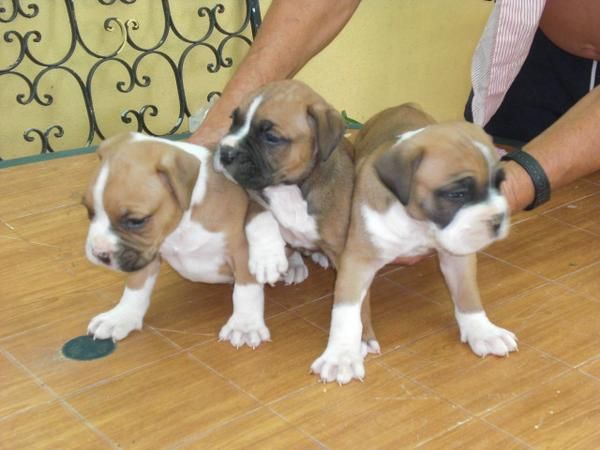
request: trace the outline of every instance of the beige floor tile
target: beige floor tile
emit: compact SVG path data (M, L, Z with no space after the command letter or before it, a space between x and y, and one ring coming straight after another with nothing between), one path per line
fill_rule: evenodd
M111 308L115 304L119 297L110 298L99 290L84 290L72 293L53 295L53 291L49 290L46 297L38 298L33 297L26 300L14 301L9 305L5 305L5 308L0 307L0 346L1 341L12 336L41 326L48 325L55 327L62 327L61 322L68 321L74 316L86 316L90 319L99 313ZM80 334L85 333L87 325L80 330Z
M320 448L316 442L271 412L264 408L232 421L198 438L187 439L175 448L192 449L215 449L219 448L228 450L253 448L260 449L313 449Z
M147 330L132 333L126 338L118 343L113 353L104 358L88 361L76 361L65 358L61 352L62 346L72 338L85 334L90 317L84 316L71 317L68 321L39 328L6 340L2 342L2 347L12 354L15 358L60 395L65 395L112 377L119 376L124 372L155 361L177 351L172 345L162 338Z
M8 223L17 218L79 203L91 178L97 159L97 155L82 155L75 158L61 159L13 167L2 170L2 178L3 200L0 209L0 217Z
M529 393L491 413L485 420L513 434L535 448L578 449L591 449L600 447L600 429L598 419L600 415L600 381L574 371L540 385Z
M579 367L579 370L600 380L600 356L585 363Z
M21 368L16 365L5 355L0 352L0 418L20 410L31 407L54 400L54 397L36 383L34 379Z
M486 252L501 259L550 279L554 279L582 268L595 262L600 259L600 237L591 234L544 216L525 221L513 226L508 238L492 245ZM561 256L558 258L548 258L549 252Z
M516 333L521 341L542 351L557 357L571 366L575 366L595 356L600 354L600 303L586 298L554 284L549 284L529 291L517 298L507 300L490 311L491 316L497 318L498 323Z
M520 351L505 358L490 356L481 359L471 351L469 346L460 342L457 328L453 328L422 339L408 346L403 347L381 357L379 361L412 379L431 388L445 398L464 407L474 414L481 414L528 391L538 385L541 378L549 379L567 370L565 365L526 346L521 345Z
M245 347L238 349L221 342L208 343L193 350L192 354L211 367L263 402L269 402L281 397L308 385L317 383L317 378L309 373L310 364L320 355L326 344L326 334L303 320L289 313L284 313L273 318L268 324L273 342L264 343L255 350Z
M445 327L451 326L454 322L450 300L442 304L433 303L424 298L406 290L401 286L384 278L377 278L371 288L371 299L372 323L383 353L396 347L416 340L420 337L430 334ZM332 298L330 297L304 306L293 312L301 317L328 332L331 318Z
M68 402L96 427L107 435L121 447L146 449L153 448L161 448L179 442L188 436L207 431L224 422L258 407L259 404L186 354L181 354L136 371L109 383L99 386L75 396L68 398Z
M557 281L561 284L565 285L581 294L600 301L600 261L597 263L586 267L581 270L560 278Z
M527 449L529 447L512 436L492 426L477 419L473 419L460 425L419 447L421 449L428 449L461 450L466 449L470 450L509 449Z
M19 237L11 227L5 223L0 220L0 238L6 238L19 239ZM2 245L1 242L3 241L0 241L0 245Z
M575 202L596 192L598 192L598 186L594 183L587 179L583 178L570 183L570 184L552 192L551 200L537 208L528 214L535 214L540 215L552 209Z
M273 409L291 423L313 436L329 448L402 448L413 447L428 436L439 434L469 417L463 411L408 380L402 378L376 364L371 367L364 383L354 382L346 386L315 384L272 405Z
M477 278L481 296L484 306L492 304L544 283L545 281L540 277L522 270L504 262L483 254L478 254ZM396 282L407 288L424 296L431 301L444 304L451 303L451 298L443 277L440 271L437 257L420 262L415 265L385 276L387 278Z
M60 248L52 246L34 244L21 240L11 240L4 241L0 248L0 260L11 262L0 267L0 278L2 282L0 288L0 296L4 301L0 308L10 305L18 306L45 298L65 295L77 291L101 288L123 279L123 275L92 265L84 256L78 257L67 257L62 255Z
M577 201L573 202L549 212L545 215L569 224L587 230L600 236L600 193L596 193Z
M0 448L9 450L16 449L107 449L114 448L107 440L92 430L79 418L59 402L37 407L20 414L13 415L5 420L0 421Z

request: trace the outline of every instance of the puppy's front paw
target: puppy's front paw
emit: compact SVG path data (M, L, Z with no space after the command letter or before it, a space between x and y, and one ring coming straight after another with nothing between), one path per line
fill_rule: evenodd
M456 310L456 317L459 325L461 336L461 342L469 344L473 352L479 356L483 357L489 354L500 356L506 356L513 351L518 351L517 337L510 331L499 327L495 325L489 320L484 312L468 313L462 313Z
M249 263L249 270L251 274L255 276L256 280L261 284L274 284L283 276L288 272L288 260L286 256L284 247L276 246L270 250L264 247L258 248L250 252Z
M317 374L323 382L330 382L337 381L340 385L349 383L353 378L362 381L365 375L365 370L360 347L357 351L351 351L348 349L337 349L328 347L325 351L311 366L311 372Z
M129 308L125 308L118 305L110 310L100 314L93 318L89 323L87 332L96 339L106 339L111 338L115 341L122 340L133 330L141 330L143 323L143 315Z
M304 281L308 276L308 269L303 260L299 252L293 252L289 258L288 262L289 266L288 270L282 278L286 285L298 284Z
M270 341L270 333L262 318L253 318L245 316L241 314L233 314L226 324L220 329L219 338L220 341L229 341L234 347L238 348L246 344L253 349L257 347L264 341Z
M317 264L322 267L322 268L327 269L329 268L330 264L329 260L325 254L318 252L313 252L311 255L311 259Z

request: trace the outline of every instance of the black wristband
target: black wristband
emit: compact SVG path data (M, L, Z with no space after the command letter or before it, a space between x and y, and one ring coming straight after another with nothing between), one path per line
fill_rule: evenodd
M519 164L528 174L531 179L534 186L534 201L526 207L525 210L529 211L548 201L550 198L551 191L549 181L543 169L536 159L528 153L520 149L516 149L505 154L501 159L502 161L511 160Z

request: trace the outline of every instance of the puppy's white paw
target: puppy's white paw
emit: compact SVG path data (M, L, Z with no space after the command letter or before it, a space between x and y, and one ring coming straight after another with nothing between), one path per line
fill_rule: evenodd
M261 284L275 284L288 269L288 261L285 250L285 242L280 234L279 226L270 212L266 211L259 214L255 217L247 224L245 229L249 248L249 258L248 265L250 273L255 276L256 280Z
M327 269L330 267L330 263L328 258L327 257L327 256L322 253L318 252L313 252L311 255L311 260L320 266L325 269Z
M340 385L349 383L353 378L362 381L365 375L365 370L363 361L364 359L361 353L361 347L354 351L345 348L343 349L332 348L328 346L324 353L311 365L311 372L317 374L323 382L330 382L337 381Z
M237 315L233 314L226 324L222 327L219 333L219 341L229 341L234 347L238 348L246 344L253 349L257 347L264 341L270 341L270 333L262 318L253 318L240 314Z
M271 251L252 251L249 260L249 270L252 275L254 275L258 283L263 284L267 283L272 285L278 281L282 275L286 275L289 267L284 248L276 248Z
M143 323L143 315L140 315L138 311L118 305L112 309L96 316L90 321L87 332L96 339L106 339L111 338L115 341L122 340L133 330L141 330Z
M489 354L500 356L506 356L513 351L518 351L517 337L510 331L499 327L495 325L489 320L484 312L468 313L462 313L456 310L456 318L460 328L461 342L469 344L473 352L479 356L483 357Z
M367 341L361 341L361 354L364 358L369 354L379 354L381 353L381 349L379 344L377 340L375 339L370 339Z
M308 276L308 269L304 262L302 257L299 252L293 252L290 256L288 260L289 267L286 273L282 277L282 278L286 285L298 284L304 281Z

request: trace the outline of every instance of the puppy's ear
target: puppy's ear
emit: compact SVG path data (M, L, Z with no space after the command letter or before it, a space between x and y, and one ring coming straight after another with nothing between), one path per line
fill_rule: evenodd
M424 156L424 149L421 147L417 147L405 144L399 144L388 151L376 160L374 166L377 174L382 182L398 199L405 207L409 202L415 174Z
M307 110L309 121L313 126L316 145L321 161L327 160L343 138L346 127L341 114L330 106L323 103L316 103L308 106Z
M174 196L181 208L185 211L190 207L192 194L198 175L200 167L200 161L192 155L177 149L168 149L161 158L157 165L157 172Z

